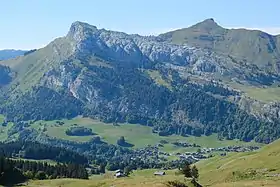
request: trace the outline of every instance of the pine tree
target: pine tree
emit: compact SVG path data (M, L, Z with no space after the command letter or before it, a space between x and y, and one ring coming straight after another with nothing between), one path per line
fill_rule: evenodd
M101 164L100 167L100 173L105 173L105 164Z
M197 167L194 165L191 170L191 174L193 178L198 179L199 175L199 173Z
M182 175L183 173L185 177L188 178L192 177L192 172L189 164L185 164L183 168L182 169Z

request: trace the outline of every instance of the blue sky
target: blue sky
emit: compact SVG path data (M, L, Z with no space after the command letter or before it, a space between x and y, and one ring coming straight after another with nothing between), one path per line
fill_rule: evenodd
M67 33L72 22L77 21L84 21L101 28L123 31L129 33L137 33L145 35L156 34L179 28L187 27L198 22L208 18L214 18L217 23L224 27L233 28L256 28L264 30L273 34L280 33L280 0L268 0L264 1L258 0L236 0L232 1L228 0L174 0L170 1L164 0L75 0L1 0L0 5L1 9L0 14L0 49L10 48L23 49L39 48L47 44L55 38L63 36Z

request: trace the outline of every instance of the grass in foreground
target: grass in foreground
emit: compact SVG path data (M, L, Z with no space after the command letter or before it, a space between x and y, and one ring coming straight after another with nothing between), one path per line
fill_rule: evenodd
M156 177L152 174L157 170L143 170L139 171L134 171L134 172L130 177L115 179L111 174L107 174L102 176L94 176L89 180L64 179L51 180L37 181L30 181L28 185L28 186L33 187L40 187L38 186L47 187L51 186L56 187L74 187L78 186L89 187L109 187L113 186L118 187L140 187L144 186L155 187L165 187L165 183L170 180L177 180L182 181L184 180L182 175L179 176L175 175L175 171L167 171L166 175L164 176L158 176Z
M278 180L258 180L254 181L240 181L236 182L222 183L213 185L210 187L279 187L280 185L280 181Z
M27 187L74 187L78 186L89 187L146 187L166 187L166 181L172 181L176 180L187 183L189 187L193 187L189 180L185 181L183 175L176 175L174 170L170 171L167 171L165 176L154 176L153 173L156 170L142 170L140 171L135 171L130 177L117 179L113 178L111 174L107 174L102 176L94 176L89 180L67 179L46 180L40 181L29 181ZM261 180L248 180L233 182L226 182L216 183L208 185L199 181L203 186L216 187L260 187L264 186L273 187L279 187L280 183L280 180L274 180L270 179L266 180L265 179ZM219 175L223 175L222 173Z

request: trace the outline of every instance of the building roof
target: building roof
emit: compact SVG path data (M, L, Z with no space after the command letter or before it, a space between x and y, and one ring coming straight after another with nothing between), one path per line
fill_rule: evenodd
M163 171L158 171L154 172L154 175L165 175L165 172Z
M116 177L121 176L122 176L122 173L118 172L120 173L116 173L115 175Z

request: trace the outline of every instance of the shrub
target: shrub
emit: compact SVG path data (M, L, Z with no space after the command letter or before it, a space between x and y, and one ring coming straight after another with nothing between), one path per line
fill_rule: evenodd
M94 135L94 132L93 134L92 129L83 127L71 127L71 128L66 130L66 134L69 136L85 136Z

